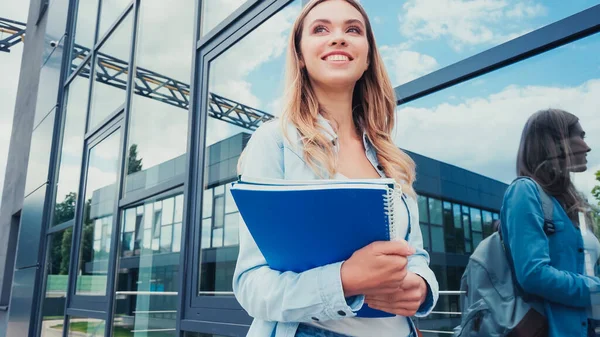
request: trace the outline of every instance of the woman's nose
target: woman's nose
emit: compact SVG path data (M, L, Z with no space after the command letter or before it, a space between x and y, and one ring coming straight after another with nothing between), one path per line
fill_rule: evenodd
M340 45L342 46L346 46L347 44L347 42L343 34L341 34L337 33L333 35L330 41L330 46Z

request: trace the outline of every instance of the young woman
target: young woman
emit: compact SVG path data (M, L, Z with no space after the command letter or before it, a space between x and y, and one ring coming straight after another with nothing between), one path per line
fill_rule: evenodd
M551 109L537 112L530 117L523 130L517 160L517 176L531 177L535 182L525 179L516 180L507 190L501 212L501 228L512 253L517 281L525 293L542 298L551 336L592 336L593 332L588 321L589 310L595 305L599 304L600 278L586 275L585 260L585 247L581 232L587 229L579 224L579 213L587 208L585 202L575 188L569 175L574 172L584 172L587 168L587 153L591 150L584 140L585 133L577 117L562 110ZM540 196L534 183L539 184L554 200L553 229L545 228ZM585 231L584 235L594 235Z
M248 336L264 337L321 336L414 336L416 332L409 316L427 316L438 299L438 282L429 267L429 256L424 250L419 224L416 195L412 187L415 177L415 165L411 158L395 146L390 135L395 119L395 95L376 45L367 15L356 0L314 0L307 4L293 26L287 56L287 90L281 123L273 122L264 124L253 134L240 161L239 170L243 176L295 180L373 178L392 177L399 183L409 206L396 210L403 213L402 227L412 223L408 242L376 242L355 252L348 260L298 273L277 271L270 269L244 224L240 223L240 250L232 287L237 299L254 320ZM365 305L397 315L391 318L368 319L355 317L358 310Z

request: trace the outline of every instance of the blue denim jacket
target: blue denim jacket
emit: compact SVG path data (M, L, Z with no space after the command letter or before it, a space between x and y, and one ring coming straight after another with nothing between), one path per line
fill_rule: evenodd
M293 337L300 323L315 320L324 321L354 317L364 302L364 296L344 297L341 280L340 269L343 261L309 270L301 273L281 272L270 269L244 223L240 220L240 250L233 280L233 290L238 301L254 320L249 330L248 337ZM319 179L302 159L302 143L296 130L289 125L288 133L289 141L283 136L280 122L269 122L262 125L253 135L248 143L240 163L240 173L244 176L263 178L299 180ZM416 316L427 316L431 311L438 300L438 284L435 276L429 267L429 255L423 248L422 236L419 225L417 205L414 199L409 198L413 225L409 240L409 244L416 249L416 253L409 257L407 268L425 279L428 284L428 296ZM365 135L364 140L367 157L380 174L384 176L378 164L374 148ZM325 129L330 140L334 142L337 137L329 124L324 118L320 116L320 123Z
M557 200L553 198L554 205L553 218L555 234L546 235L544 231L544 217L541 205L541 199L535 183L527 179L520 179L510 185L505 194L501 214L501 220L504 235L510 248L514 262L516 279L526 293L541 297L544 301L545 313L549 321L550 337L577 336L587 336L587 308L600 303L600 278L584 276L584 265L583 242L579 227L573 224Z

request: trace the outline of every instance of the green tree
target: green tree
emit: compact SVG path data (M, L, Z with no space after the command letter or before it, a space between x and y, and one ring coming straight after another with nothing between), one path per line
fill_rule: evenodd
M70 220L74 219L75 211L75 207L77 196L75 192L69 192L65 197L63 201L55 205L54 216L54 220L53 224L58 225Z
M132 144L129 149L127 172L128 175L142 170L142 159L144 158L137 159L138 153L137 148L137 144Z
M598 206L600 206L600 185L595 185L592 190L592 194L596 199L597 203L598 201ZM600 170L595 173L596 181L598 181L600 183Z
M72 227L66 229L63 233L62 237L61 254L62 258L61 259L59 275L68 275L70 258L72 239Z

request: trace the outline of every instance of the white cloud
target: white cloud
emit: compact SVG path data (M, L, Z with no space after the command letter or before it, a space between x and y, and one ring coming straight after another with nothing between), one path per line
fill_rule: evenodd
M399 108L396 135L396 144L405 149L508 183L515 177L515 162L521 131L526 120L534 112L541 109L552 107L564 109L578 116L587 135L586 140L593 150L588 156L590 170L576 177L577 187L589 194L589 185L593 178L593 169L600 165L600 111L598 101L600 94L600 79L594 79L574 87L530 86L509 86L498 92L484 97L465 99L456 104L444 103L427 108L417 108L408 106Z
M407 50L405 45L391 46L383 45L385 46L380 47L380 51L390 75L394 86L406 83L430 72L438 68L438 63L434 57L413 51Z
M281 68L283 72L284 63L283 58L293 21L300 12L300 6L294 3L276 14L245 37L230 49L226 51L211 63L210 70L209 91L224 97L260 110L277 115L278 113L279 100L267 101L253 90L253 83L249 76L252 72L261 66L270 62L276 62L281 64ZM211 144L232 136L242 131L249 132L236 126L222 122L210 119L208 124L207 145ZM272 90L283 93L283 88L276 87L278 83L274 83Z
M421 0L408 0L403 6L403 10L399 17L401 33L414 40L446 38L452 47L459 50L466 46L490 43L497 43L505 41L518 32L512 31L506 31L510 23L518 23L518 31L523 31L523 19L541 16L546 14L547 10L542 4L529 1L525 3L511 0L437 0L434 7L431 1Z

